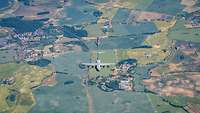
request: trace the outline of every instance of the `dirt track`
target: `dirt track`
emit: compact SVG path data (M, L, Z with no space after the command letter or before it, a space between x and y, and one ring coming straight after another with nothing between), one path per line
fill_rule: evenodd
M87 86L85 86L86 94L88 102L88 113L94 113L93 104L93 100L91 95Z

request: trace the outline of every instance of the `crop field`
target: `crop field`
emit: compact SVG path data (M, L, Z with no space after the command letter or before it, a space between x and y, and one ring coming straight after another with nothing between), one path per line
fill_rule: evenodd
M200 42L199 34L200 28L192 29L185 28L184 23L186 22L182 21L178 21L172 29L170 29L169 34L169 38L171 39L178 40L182 40L194 42Z
M141 22L143 23L134 24L136 25L132 24L121 24L115 23L111 26L113 26L113 32L109 33L110 36L116 36L131 35L142 35L146 33L153 33L158 31L154 23L152 22ZM115 21L114 19L113 21Z
M183 10L183 5L180 5L182 4L178 1L180 0L154 0L152 3L147 9L149 11L164 13L168 14L175 15Z
M5 78L6 76L6 78L10 77L15 76L15 72L22 66L24 65L22 64L16 64L12 63L14 64L4 64L0 65L0 73L1 77L0 75L1 78Z
M128 8L129 9L141 10L145 10L152 4L154 0L123 0L123 6Z
M0 112L4 111L6 112L10 112L25 113L31 109L35 103L35 101L32 92L32 88L37 87L40 85L41 85L42 80L49 76L51 74L50 67L45 68L41 69L39 67L31 66L30 66L26 64L17 64L12 63L8 64L1 64L0 67L0 77L8 78L11 77L15 77L15 81L14 84L10 85L0 86L0 92L1 90L0 97ZM10 101L9 98L8 98L11 94ZM15 90L16 94L12 92L14 92Z
M97 7L97 9L98 9L103 13L102 17L98 20L98 23L102 23L104 19L102 18L104 17L108 18L110 20L114 19L113 18L117 13L119 9L120 8L105 8Z
M1 101L6 99L4 98L8 97L6 96L9 95L9 90L7 88L0 86L0 93L1 91L0 97L0 101L1 99L0 104L0 112L8 110L9 108L8 103L7 105L6 101Z
M95 113L107 113L105 112L114 113L118 112L125 113L134 113L132 112L139 113L146 113L146 112L150 113L154 113L153 109L152 108L151 103L149 102L147 97L145 93L123 92L119 91L113 92L102 92L101 90L94 87L91 87L90 90L93 100L93 106L95 110ZM103 103L105 104L100 104ZM143 107L144 106L146 107Z
M86 29L88 33L88 37L92 37L103 36L104 34L102 31L102 25L100 24L92 24L85 26L85 30ZM87 37L86 38L87 40Z
M165 102L159 97L153 94L147 94L147 96L155 110L156 111L159 113L165 112L176 113L187 113L187 112L180 108L174 107L170 105L168 104L170 103Z
M60 22L61 24L70 25L76 25L87 24L92 22L96 22L97 21L97 17L93 16L93 12L96 11L97 11L95 7L87 4L85 3L84 2L82 7L77 7L76 5L76 1L75 1L70 5L72 6L66 7L64 9L64 15L67 15L67 17L63 17L63 18Z
M15 51L13 50L3 50L5 51L1 50L0 51L0 63L6 63L13 62L14 61L14 57L16 57Z

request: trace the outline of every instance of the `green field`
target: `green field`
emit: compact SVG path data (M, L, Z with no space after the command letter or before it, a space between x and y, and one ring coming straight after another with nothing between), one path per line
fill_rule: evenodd
M9 77L14 76L14 73L22 66L24 66L24 64L19 64L11 63L9 64L1 64L0 67L0 79Z
M86 26L85 29L86 29L88 33L88 37L92 37L103 36L102 27L104 27L100 24L90 24Z
M152 105L155 110L156 111L158 111L155 113L161 113L165 112L174 113L188 113L185 111L181 108L171 106L169 103L163 101L162 98L159 97L159 96L152 94L147 94L148 98L150 101Z
M193 28L191 29L185 28L184 23L185 25L185 22L181 20L179 20L174 27L170 29L169 34L169 38L171 39L178 40L189 41L196 42L200 42L199 34L200 30L200 28Z

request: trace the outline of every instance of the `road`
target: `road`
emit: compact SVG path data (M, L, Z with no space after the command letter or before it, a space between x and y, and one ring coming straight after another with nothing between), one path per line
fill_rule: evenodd
M88 102L88 113L94 113L93 104L93 99L91 95L88 87L86 86L85 85L86 94Z

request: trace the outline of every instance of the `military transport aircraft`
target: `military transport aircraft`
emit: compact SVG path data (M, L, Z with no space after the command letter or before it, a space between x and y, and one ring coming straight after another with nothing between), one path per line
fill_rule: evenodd
M115 65L115 63L102 63L101 60L97 59L95 63L81 63L81 65L87 66L89 68L94 68L98 71L102 70L100 69L106 67L108 68L113 65Z

